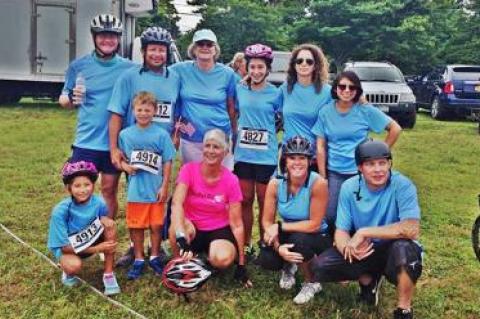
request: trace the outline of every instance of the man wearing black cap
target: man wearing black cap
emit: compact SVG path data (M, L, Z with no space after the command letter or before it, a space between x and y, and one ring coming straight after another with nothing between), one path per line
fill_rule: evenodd
M373 305L378 305L378 292L383 276L397 286L397 308L392 315L396 319L413 318L411 303L416 282L421 275L422 267L422 249L417 241L420 229L420 209L418 203L416 188L410 180L398 172L391 170L392 160L390 149L384 142L368 140L358 146L355 153L359 174L349 179L342 185L339 198L336 223L335 246L315 258L311 265L317 281L321 282L353 280L358 280L360 285L360 300Z

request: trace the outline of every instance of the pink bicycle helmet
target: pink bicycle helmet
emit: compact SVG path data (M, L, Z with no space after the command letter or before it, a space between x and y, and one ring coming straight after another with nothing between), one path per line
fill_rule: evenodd
M268 46L261 44L257 43L259 44L255 44L248 46L245 50L245 55L246 59L257 58L262 58L268 60L270 63L273 59L273 56L272 49Z
M94 184L98 177L98 172L95 166L92 162L86 161L71 162L67 161L64 165L62 169L62 179L64 184L67 185L77 176L85 176L89 178Z

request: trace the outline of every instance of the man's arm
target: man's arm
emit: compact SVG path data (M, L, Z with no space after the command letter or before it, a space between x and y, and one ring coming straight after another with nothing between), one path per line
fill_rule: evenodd
M111 112L111 116L109 122L109 133L110 153L112 164L117 168L121 169L121 161L126 160L125 156L118 146L118 138L121 128L122 128L123 118L122 116L116 113Z
M389 225L373 227L368 227L362 228L357 231L354 236L370 239L370 238L390 240L391 239L409 239L414 240L418 239L420 231L420 224L418 219L405 219L405 220L395 223Z

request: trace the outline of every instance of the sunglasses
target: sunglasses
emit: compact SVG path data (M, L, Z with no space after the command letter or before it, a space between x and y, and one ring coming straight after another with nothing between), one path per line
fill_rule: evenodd
M357 91L359 88L358 87L354 85L342 84L338 84L337 86L339 90L343 91L347 89L347 88L351 91Z
M297 58L295 61L296 64L299 65L300 65L305 62L310 66L314 65L315 61L313 59L307 58L303 59L305 58Z
M214 43L210 41L200 41L196 42L196 44L198 47L203 47L212 48L214 45Z

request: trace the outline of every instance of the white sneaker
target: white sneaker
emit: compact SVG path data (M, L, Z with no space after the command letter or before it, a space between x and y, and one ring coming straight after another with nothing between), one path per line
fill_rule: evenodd
M314 295L322 290L322 286L320 283L316 282L306 282L308 283L303 283L300 291L297 295L293 300L295 304L304 304L311 300L314 296Z
M296 264L287 264L281 271L281 277L279 283L280 288L286 290L291 289L295 284L295 274L298 268Z

